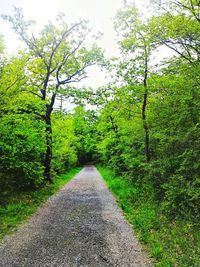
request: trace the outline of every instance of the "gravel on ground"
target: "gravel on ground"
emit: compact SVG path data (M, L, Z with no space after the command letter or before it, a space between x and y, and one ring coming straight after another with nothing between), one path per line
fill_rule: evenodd
M29 221L14 234L6 237L0 247L0 267L107 267L112 267L116 266L121 267L148 267L153 266L151 262L141 248L141 246L133 234L132 228L123 216L122 210L117 205L116 201L107 188L102 178L94 166L87 166L78 174L57 193L48 200Z

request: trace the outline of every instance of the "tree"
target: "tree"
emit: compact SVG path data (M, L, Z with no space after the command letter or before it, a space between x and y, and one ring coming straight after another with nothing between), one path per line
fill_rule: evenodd
M27 45L29 53L29 60L27 66L27 73L30 78L30 83L37 89L35 95L45 102L45 115L43 116L46 126L46 153L44 161L46 180L51 181L51 170L52 148L52 135L51 116L55 102L57 96L61 94L68 84L80 81L86 77L86 69L91 66L101 61L103 57L100 49L94 43L89 50L84 45L86 38L89 33L87 22L82 20L69 26L64 20L64 15L59 13L56 26L49 22L40 33L37 37L33 34L29 34L29 29L33 22L34 21L25 21L21 9L15 8L15 13L13 17L5 15L3 15L3 18L9 21L15 31L25 43Z
M186 60L191 63L199 62L200 58L200 40L199 36L200 26L200 5L199 1L193 0L183 0L179 1L177 0L172 2L169 8L165 12L158 16L153 16L149 22L149 26L151 33L158 45L164 45Z
M96 125L97 115L95 111L91 110L86 110L84 106L77 106L74 110L72 115L73 121L74 131L75 135L77 138L75 146L77 151L78 161L80 164L84 164L96 160L96 151L95 151L97 139L96 136L97 132L96 131Z
M118 13L117 17L116 28L120 34L122 39L120 42L121 49L124 56L120 69L119 73L124 77L125 81L129 84L143 84L143 97L141 111L141 115L143 124L143 128L145 133L145 138L144 142L145 146L144 152L146 157L147 163L150 159L150 152L149 129L147 119L147 113L148 91L148 83L147 83L150 70L149 64L150 60L150 56L154 47L154 45L146 23L142 21L136 8L134 5L126 6L126 7Z
M1 156L0 161L0 180L1 188L6 190L13 187L18 188L32 188L42 183L43 181L42 177L43 167L41 163L41 155L43 155L45 151L44 140L44 124L41 120L41 116L44 106L42 101L33 94L31 89L28 85L27 79L25 72L27 61L27 55L22 54L9 58L4 58L2 61L2 66L0 80L0 152Z
M52 130L53 128L52 135L53 147L52 168L53 172L57 174L62 173L69 170L72 167L76 165L78 160L77 156L77 152L76 145L78 141L78 136L75 136L75 131L73 121L73 116L70 114L65 114L58 112L54 112L52 115Z

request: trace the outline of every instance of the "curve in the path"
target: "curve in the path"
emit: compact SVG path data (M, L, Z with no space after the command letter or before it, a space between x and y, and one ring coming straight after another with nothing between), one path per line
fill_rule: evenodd
M45 204L38 211L30 220L26 225L22 227L13 235L6 237L0 247L0 266L4 267L103 267L109 266L130 267L143 267L152 266L151 262L147 259L145 255L141 250L141 246L133 235L131 227L125 220L121 210L117 207L117 203L112 195L108 190L100 175L93 166L87 166Z

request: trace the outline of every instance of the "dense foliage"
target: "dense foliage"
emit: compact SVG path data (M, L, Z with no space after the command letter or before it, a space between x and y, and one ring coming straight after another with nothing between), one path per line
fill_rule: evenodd
M181 221L181 225L196 232L200 219L200 163L199 158L200 148L200 1L188 0L174 2L147 21L141 17L134 5L127 5L117 14L115 26L119 34L119 46L121 50L121 57L108 65L109 70L113 72L114 79L113 84L95 91L85 89L81 90L67 86L70 82L79 81L85 77L85 69L91 65L103 62L103 56L99 48L95 45L88 49L82 45L88 32L87 24L83 21L69 27L63 20L63 16L59 17L60 27L49 23L38 37L28 36L27 28L32 22L25 22L20 10L16 10L15 17L3 17L11 22L14 29L27 45L28 50L10 58L4 54L4 47L2 37L0 41L0 186L4 193L14 187L21 190L40 186L47 181L51 181L55 174L62 172L77 164L83 164L91 161L107 165L117 174L137 189L137 194L131 198L134 202L136 197L157 207L153 212L157 213L168 221ZM72 98L78 104L71 113L55 109L56 97ZM187 262L181 261L181 265L168 261L165 266L197 266L196 255ZM83 106L87 102L96 107L89 111ZM197 235L193 235L188 242L197 244ZM163 50L166 54L164 60L161 54Z
M80 144L81 138L76 136L76 128L78 128L75 117L74 118L69 114L53 113L56 102L59 97L69 98L68 88L68 84L81 81L85 77L87 68L92 65L103 63L103 56L101 50L96 44L92 44L88 49L85 45L86 37L90 31L87 25L87 22L83 20L71 25L66 24L64 14L59 14L55 24L49 22L39 34L35 35L30 33L30 28L35 22L25 20L21 9L15 8L13 16L2 15L3 18L9 22L16 33L26 45L26 50L11 58L4 56L3 51L3 41L1 37L0 51L1 55L1 71L0 75L1 85L0 91L1 95L1 122L1 144L0 148L1 152L1 180L2 186L32 187L37 186L45 182L52 182L54 174L65 170L72 166L78 162L78 154L82 149ZM5 177L9 182L5 184ZM94 40L99 36L93 36Z
M200 109L199 56L199 36L200 24L198 19L199 5L185 0L183 4L179 3L169 11L156 17L152 17L149 22L142 22L134 6L129 6L120 11L117 17L117 30L121 26L120 33L121 37L120 44L123 57L117 68L117 76L124 80L123 86L113 87L112 97L102 108L99 113L97 128L98 135L97 150L101 155L101 160L108 164L117 172L141 184L150 187L155 199L159 201L164 211L173 216L188 216L188 220L199 220L199 203L200 191L199 182L200 164L199 160L200 144L199 139L200 135L199 120ZM159 68L152 63L151 55L156 56L156 49L165 43L173 47L176 52L172 57L161 62Z

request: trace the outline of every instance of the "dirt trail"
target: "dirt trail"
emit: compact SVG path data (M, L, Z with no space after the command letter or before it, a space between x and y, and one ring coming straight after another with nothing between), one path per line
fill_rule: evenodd
M112 195L108 190L100 175L93 166L86 167L44 205L38 211L25 226L21 227L14 235L7 236L0 248L0 267L45 267L49 266L54 267L102 267L106 266L133 267L153 266L142 252L140 245L133 235L130 225L125 221L121 210L117 207L117 203Z

